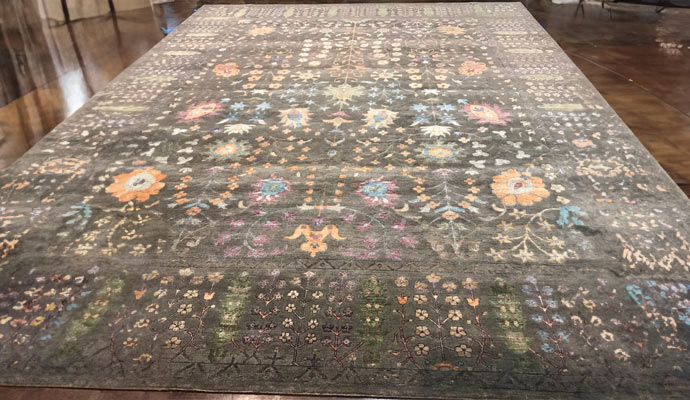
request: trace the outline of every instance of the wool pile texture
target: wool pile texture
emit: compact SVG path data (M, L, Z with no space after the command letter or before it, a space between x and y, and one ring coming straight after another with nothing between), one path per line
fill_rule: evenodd
M169 389L266 393L436 397L683 397L689 387L690 279L690 203L559 47L519 3L434 4L204 6L0 176L0 383L5 385Z

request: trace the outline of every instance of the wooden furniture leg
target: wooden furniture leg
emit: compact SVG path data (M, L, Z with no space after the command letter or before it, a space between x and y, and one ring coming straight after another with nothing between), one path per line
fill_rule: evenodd
M67 4L67 0L61 0L61 2L65 23L70 23L70 17L69 10Z

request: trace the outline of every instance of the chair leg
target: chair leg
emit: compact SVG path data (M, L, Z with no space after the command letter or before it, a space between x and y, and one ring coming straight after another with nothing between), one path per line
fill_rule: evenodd
M115 15L115 9L114 5L113 0L108 0L109 5L111 14Z
M584 0L579 0L578 4L575 11L575 16L577 16L579 10L582 9L582 13L583 17L585 15L584 4Z
M65 23L70 23L71 20L70 19L69 9L67 5L67 0L61 0L61 2Z

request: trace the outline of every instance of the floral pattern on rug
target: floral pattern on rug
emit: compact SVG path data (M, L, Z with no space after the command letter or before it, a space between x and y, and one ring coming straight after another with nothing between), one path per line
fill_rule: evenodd
M556 44L517 2L418 5L205 6L0 176L0 359L2 384L119 388L165 388L239 392L431 397L498 397L524 393L543 397L680 396L688 389L690 318L690 203Z

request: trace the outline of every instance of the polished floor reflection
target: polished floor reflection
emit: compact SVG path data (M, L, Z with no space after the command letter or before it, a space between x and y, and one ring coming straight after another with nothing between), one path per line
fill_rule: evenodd
M40 19L37 2L32 0L2 0L0 7L0 168L7 166L19 157L59 123L78 109L93 95L165 36L159 27L173 28L193 12L196 0L177 1L147 8L77 21L67 24L60 24Z

